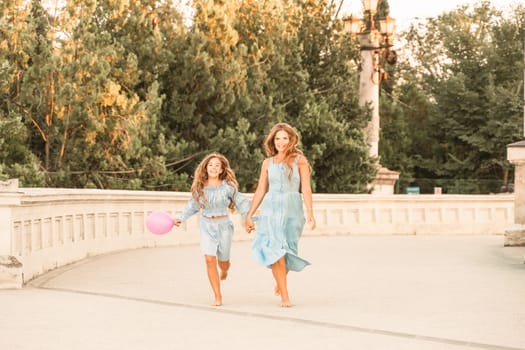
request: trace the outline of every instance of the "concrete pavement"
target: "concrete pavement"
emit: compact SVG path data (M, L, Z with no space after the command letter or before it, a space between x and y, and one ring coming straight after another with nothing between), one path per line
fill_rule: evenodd
M208 306L212 298L205 271L204 261L196 245L133 250L94 257L48 273L32 281L21 290L0 290L0 349L12 350L113 349L251 349L304 349L437 350L495 349L506 350L525 349L525 247L503 247L503 236L307 236L300 241L300 255L313 263L302 272L289 274L289 288L294 307L289 309L278 308L279 298L273 295L273 280L270 270L256 264L251 257L249 241L235 242L232 249L232 270L223 285L224 305L220 308Z

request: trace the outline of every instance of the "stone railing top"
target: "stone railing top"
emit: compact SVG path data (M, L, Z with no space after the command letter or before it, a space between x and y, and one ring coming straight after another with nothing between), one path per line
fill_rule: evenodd
M507 145L507 147L525 147L525 139L524 141L520 141Z
M3 199L8 194L16 194L21 197L22 203L27 204L45 202L80 202L85 201L94 202L100 202L109 200L113 201L140 202L153 200L162 202L167 201L178 201L189 199L189 192L162 191L104 190L98 189L76 189L54 188L20 188L15 192L2 193L0 190L0 195ZM315 207L315 201L336 203L341 202L368 202L373 203L377 201L392 202L443 202L461 200L462 202L493 201L507 201L512 194L463 195L459 194L420 194L416 195L406 194L391 195L371 194L343 194L317 193L313 195ZM248 196L253 195L249 192Z
M507 145L507 160L516 165L523 165L524 162L525 164L525 140L521 141Z
M142 202L145 200L171 201L176 200L188 200L189 192L145 191L119 190L83 189L46 188L20 188L19 191L23 194L22 203L27 204L42 202L73 201L71 202L87 201L94 202L92 201L100 202L109 200L113 201Z
M18 189L19 185L19 180L17 179L7 179L9 180L0 181L0 191L6 191L4 190L10 191Z

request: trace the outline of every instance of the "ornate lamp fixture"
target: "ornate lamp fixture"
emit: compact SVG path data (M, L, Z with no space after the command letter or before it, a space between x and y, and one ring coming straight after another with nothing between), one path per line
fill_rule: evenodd
M361 39L361 51L373 51L374 59L374 70L379 73L379 79L375 83L385 80L389 77L384 69L385 62L392 65L397 62L397 55L395 51L390 48L393 46L393 36L395 29L395 19L388 15L383 18L376 19L377 7L381 0L364 0L364 18L359 18L353 15L343 18L344 30ZM377 29L376 20L379 24Z

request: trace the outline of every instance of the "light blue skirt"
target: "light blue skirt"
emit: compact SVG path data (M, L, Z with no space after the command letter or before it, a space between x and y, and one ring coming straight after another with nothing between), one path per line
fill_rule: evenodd
M278 261L281 257L285 257L287 270L292 271L300 271L310 264L308 261L298 256L298 242L304 228L305 220L302 204L302 199L300 194L296 192L268 192L265 196L257 219L256 234L252 244L252 250L255 260L260 264L269 267Z

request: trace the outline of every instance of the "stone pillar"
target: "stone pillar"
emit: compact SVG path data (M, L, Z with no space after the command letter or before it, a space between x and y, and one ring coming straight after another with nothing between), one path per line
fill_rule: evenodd
M13 229L12 220L12 214L13 208L21 205L22 192L18 192L18 179L11 179L13 180L0 181L0 270L0 289L21 288L23 284L23 279L22 264L17 257L13 255L12 248Z
M380 73L379 55L381 34L378 30L374 29L360 34L361 56L361 66L359 95L359 103L361 107L367 107L371 108L371 119L367 126L366 135L369 146L369 156L379 161L379 142L380 126L379 103ZM368 187L372 194L393 194L396 181L399 179L400 173L386 168L377 163L378 171L376 177Z
M514 225L505 232L504 246L525 246L525 140L507 145L507 158L511 163L515 165L514 194Z
M367 141L369 145L369 156L377 159L379 154L378 150L380 125L379 108L379 86L380 82L379 71L379 55L378 50L381 37L380 31L375 30L360 34L361 56L360 90L359 102L360 106L365 107L367 106L371 108L371 119L367 126Z
M390 170L384 167L380 167L373 182L370 187L371 187L371 193L374 194L384 195L393 194L396 182L399 178L400 173L396 171Z

